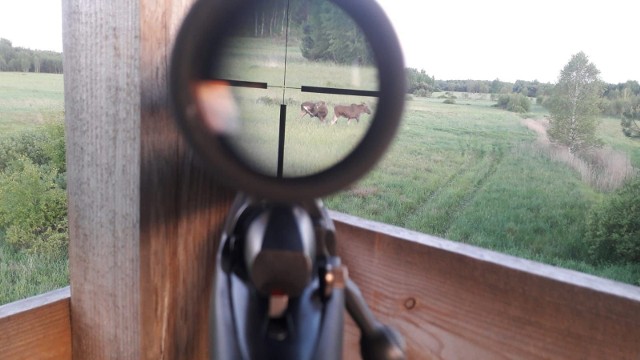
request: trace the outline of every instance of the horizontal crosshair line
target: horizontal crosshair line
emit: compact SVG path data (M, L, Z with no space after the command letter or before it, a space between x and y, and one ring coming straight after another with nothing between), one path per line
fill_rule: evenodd
M302 86L301 89L302 92L307 92L328 94L347 95L361 96L374 97L379 97L379 91L365 90L348 89L340 88L316 87L312 86Z
M347 95L373 97L379 97L379 91L338 88L324 87L309 86L293 87L288 87L269 85L263 82L256 82L236 80L218 79L217 80L226 82L230 86L236 87L257 88L261 89L274 88L285 88L295 90L300 90L301 92L318 93L326 94Z
M262 89L266 89L268 88L268 84L263 82L256 82L244 81L236 80L220 79L216 79L216 81L222 81L228 83L229 86L237 87L258 88Z

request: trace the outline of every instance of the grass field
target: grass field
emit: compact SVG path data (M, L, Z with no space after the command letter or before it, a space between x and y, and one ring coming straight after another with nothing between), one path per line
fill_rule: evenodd
M45 74L0 72L0 136L8 134L18 130L39 125L50 119L59 119L63 117L64 111L64 99L63 78L61 74Z
M591 207L608 195L583 181L577 170L539 150L537 134L525 127L521 116L491 107L485 100L467 100L455 105L443 104L441 99L416 98L409 102L400 133L393 148L375 171L350 189L329 199L327 203L333 209L419 231L531 259L640 285L640 264L596 267L586 261L587 249L583 242L586 214ZM640 143L624 138L618 122L606 118L600 129L604 139L613 148L622 149L630 156L635 167L639 167ZM534 105L532 117L544 116L544 110Z
M325 200L331 209L551 264L574 269L640 286L640 264L595 266L587 261L587 251L583 238L586 214L593 205L607 198L611 189L602 187L585 174L584 170L548 145L532 125L542 125L547 111L534 104L530 113L523 116L495 108L487 96L457 94L456 104L443 104L442 99L413 97L408 101L399 135L379 166L358 183ZM284 96L288 111L285 175L290 176L312 173L341 158L357 143L366 130L372 116L364 114L360 122L347 125L344 120L333 126L308 117L299 120L299 103L309 100L325 100L330 106L328 121L332 118L334 104L367 101L375 112L375 99L306 94L290 89ZM63 116L62 75L0 73L0 135L35 126L50 117ZM239 126L250 130L234 138L241 152L264 165L264 172L272 173L275 166L279 105L283 97L281 87L266 90L248 89L234 90L244 120ZM4 244L0 232L0 284L5 294L8 285L16 288L0 299L0 303L64 285L67 280L67 259L46 259L12 250ZM289 51L294 54L290 72L295 86L306 85L376 89L375 74L372 69L305 63L293 47ZM618 119L604 118L598 132L609 149L601 161L615 165L622 158L626 177L640 167L640 142L622 136ZM237 80L277 82L282 71L269 49L274 45L249 44L254 51L250 57L238 49L238 56L252 60L228 69L228 77L246 76ZM596 171L599 176L614 176L615 171L606 167ZM249 77L250 71L259 71L260 80ZM596 172L588 167L587 173Z

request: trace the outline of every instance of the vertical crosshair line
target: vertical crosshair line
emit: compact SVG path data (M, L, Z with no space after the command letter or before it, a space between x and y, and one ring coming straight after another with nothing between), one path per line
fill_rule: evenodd
M289 18L290 4L290 0L287 0L286 13L286 17L285 40L285 47L284 70L283 81L282 100L282 104L286 103L285 102L285 94L287 83L287 70L288 48L289 26L290 19Z
M283 78L282 101L280 109L279 139L278 150L277 178L282 178L283 176L284 150L285 142L286 114L286 109L285 98L287 74L288 43L289 27L289 19L290 1L287 0L286 13L285 43L284 73Z
M279 136L278 153L277 174L277 178L282 178L283 176L284 147L285 143L285 135L286 115L286 111L287 105L283 103L280 106L280 119Z

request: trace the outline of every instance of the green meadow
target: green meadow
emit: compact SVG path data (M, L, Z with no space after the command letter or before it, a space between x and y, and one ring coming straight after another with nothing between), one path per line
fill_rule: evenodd
M435 93L430 99L408 96L399 134L388 151L375 169L358 182L325 200L330 209L550 264L573 269L640 286L640 264L597 265L588 261L588 250L584 240L587 214L593 206L604 200L640 167L640 142L624 137L618 119L604 118L598 132L606 145L592 166L571 158L544 140L545 109L534 104L529 114L520 115L495 108L488 95L457 94L456 104L445 104ZM287 104L287 122L285 152L285 176L296 176L314 173L341 159L357 144L367 130L373 115L363 114L359 122L348 124L344 118L331 126L334 105L366 102L375 114L376 98L301 93L300 85L377 90L376 69L307 62L301 57L298 46L290 46L287 89L283 89L283 55L274 51L282 42L249 42L229 50L229 56L219 76L226 79L268 82L269 89L232 88L237 116L231 123L230 132L239 152L265 172L271 174L275 172L280 104ZM48 120L63 118L63 84L61 75L0 73L0 137L36 128ZM5 242L0 228L0 304L65 285L68 281L67 259L50 259L11 248ZM329 113L325 122L306 116L300 119L302 101L322 101L327 102Z
M552 151L550 145L540 142L538 134L527 127L522 116L492 107L490 102L483 100L462 100L452 105L442 103L441 99L416 98L408 102L400 132L392 148L374 171L350 188L328 199L327 204L332 209L434 235L550 264L573 269L633 284L640 285L640 264L616 265L595 265L587 261L588 249L584 242L586 216L591 207L608 196L609 192L589 183L587 177ZM604 119L600 131L608 145L617 150L616 156L626 156L635 168L639 167L640 144L623 136L618 121ZM544 109L534 105L529 121L543 121ZM627 169L626 177L632 176L633 170Z
M63 118L64 108L64 99L63 78L62 74L44 74L28 73L0 72L0 136L6 135L15 131L40 125L49 120Z

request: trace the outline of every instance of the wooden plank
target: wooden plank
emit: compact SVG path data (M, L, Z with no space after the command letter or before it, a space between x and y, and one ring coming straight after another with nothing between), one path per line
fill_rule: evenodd
M192 1L162 0L141 0L141 38L142 120L141 251L141 301L149 307L142 312L143 359L208 359L208 330L209 298L215 262L215 254L223 223L234 192L220 187L198 164L180 135L170 114L167 81L167 73L172 42L184 15Z
M65 98L69 195L71 304L74 358L85 359L117 358L122 359L200 359L206 357L207 342L208 299L216 245L222 222L234 192L216 186L215 179L199 167L175 127L169 111L167 76L171 41L192 0L137 1L119 0L104 2L85 0L63 0L65 72Z
M136 1L120 0L111 1L63 0L63 36L66 137L69 224L70 232L70 283L73 290L71 305L74 358L83 359L121 358L139 358L140 308L139 218L140 90L138 57L139 49L139 10Z
M0 306L0 359L53 359L58 360L71 359L71 331L69 302L70 294L69 287L57 290L16 302Z
M336 224L339 252L372 308L379 318L402 332L409 345L409 358L460 359L479 358L640 359L640 288L509 256L342 214L331 212ZM357 331L350 326L345 345L345 359L357 358Z

